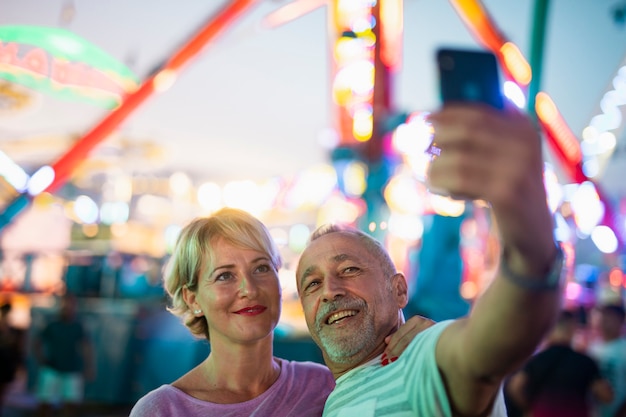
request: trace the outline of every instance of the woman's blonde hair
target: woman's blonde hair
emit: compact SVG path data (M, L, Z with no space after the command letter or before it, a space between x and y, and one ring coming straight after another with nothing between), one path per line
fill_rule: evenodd
M205 317L196 317L187 305L183 297L183 288L186 287L193 292L197 291L198 281L202 270L210 270L214 268L215 255L214 246L220 238L235 246L245 249L251 249L267 254L277 271L283 266L280 254L268 230L263 223L245 211L232 208L224 208L207 217L200 217L193 220L183 228L177 239L173 253L164 270L164 286L171 299L171 306L167 308L171 313L181 318L194 336L209 338L208 325Z

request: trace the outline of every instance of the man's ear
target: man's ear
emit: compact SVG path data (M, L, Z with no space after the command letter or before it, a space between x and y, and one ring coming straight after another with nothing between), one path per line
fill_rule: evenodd
M405 277L402 273L398 272L392 278L392 287L399 306L399 308L404 308L408 303L408 285Z

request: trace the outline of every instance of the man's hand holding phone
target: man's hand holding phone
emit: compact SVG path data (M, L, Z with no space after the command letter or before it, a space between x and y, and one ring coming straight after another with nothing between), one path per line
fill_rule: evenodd
M480 199L489 202L496 217L503 240L526 246L530 244L527 239L529 233L548 234L546 241L552 240L552 221L550 212L546 210L546 195L543 179L544 164L540 136L534 122L523 112L512 105L501 105L495 96L496 86L499 93L499 81L493 81L495 60L486 65L482 58L473 60L465 56L462 61L457 59L451 73L442 76L441 94L444 101L443 106L428 117L434 129L433 141L441 150L440 155L431 162L427 178L431 191L463 199ZM458 81L457 77L468 78L473 81ZM547 242L544 250L552 249ZM479 87L462 87L469 84ZM530 247L531 252L540 249ZM472 92L469 97L464 91ZM478 88L482 93L475 93ZM477 100L478 96L486 99Z

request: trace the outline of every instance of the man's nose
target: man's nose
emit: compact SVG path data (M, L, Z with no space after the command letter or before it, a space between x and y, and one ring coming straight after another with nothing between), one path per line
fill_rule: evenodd
M341 280L334 276L329 276L324 279L323 284L323 289L322 298L324 302L328 302L333 301L345 295L345 288Z

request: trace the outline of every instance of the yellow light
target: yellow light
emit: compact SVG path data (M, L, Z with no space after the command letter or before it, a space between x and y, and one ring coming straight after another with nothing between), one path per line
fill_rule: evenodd
M154 81L153 79L154 90L158 92L163 92L169 89L173 85L176 80L177 76L176 72L172 70L163 70L155 76Z
M455 200L448 197L437 195L432 194L430 197L431 204L434 211L438 214L443 216L452 217L457 217L463 214L465 210L465 201Z
M368 141L372 137L373 129L373 116L371 111L364 109L355 112L353 120L353 134L356 140L362 142Z
M91 224L83 224L82 227L83 234L87 237L92 238L96 236L99 230L99 228L97 224L93 223Z
M527 86L530 82L532 78L532 71L530 66L517 46L511 42L507 42L500 48L505 64L505 65L517 83L523 86Z
M477 296L478 292L478 288L476 284L472 281L466 281L461 285L460 292L461 296L465 299L469 300L473 299Z
M110 226L111 235L114 237L118 238L123 236L127 234L129 227L127 223L115 223Z
M359 197L365 192L366 186L366 181L367 169L366 165L360 162L351 162L346 167L343 173L343 179L345 186L345 191L349 196Z
M536 97L536 111L539 117L549 123L553 121L558 116L558 112L555 104L548 95L542 92L539 92Z
M392 177L389 181L383 192L385 200L392 211L403 214L410 214L414 215L421 214L424 209L424 199L418 183L412 176L399 174Z
M54 203L55 199L53 195L47 192L44 192L34 197L36 198L33 199L33 204L40 207L47 207Z

